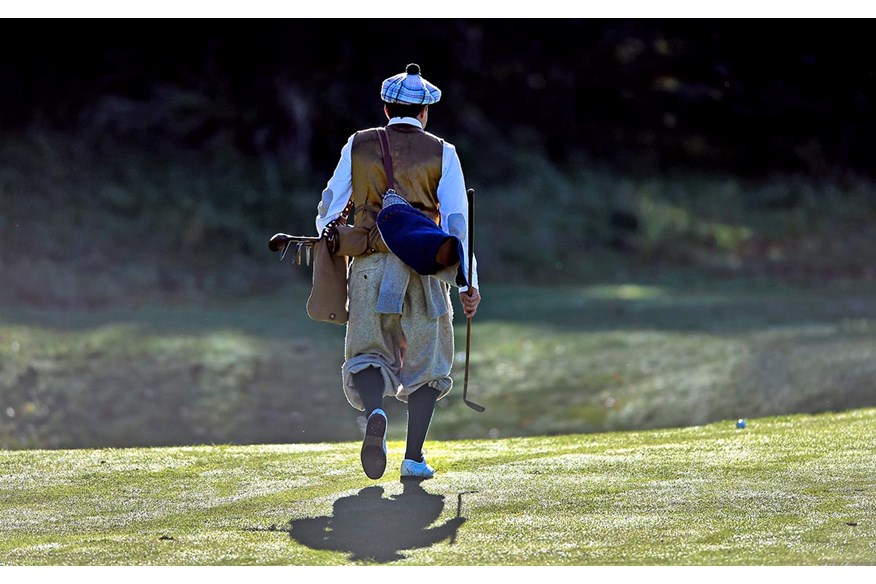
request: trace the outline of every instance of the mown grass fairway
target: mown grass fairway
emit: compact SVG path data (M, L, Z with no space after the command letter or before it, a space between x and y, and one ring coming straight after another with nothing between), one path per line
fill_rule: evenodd
M359 468L357 443L0 452L0 565L206 565L223 564L344 565L348 564L483 565L873 565L876 556L876 408L834 414L800 415L749 420L747 429L737 430L732 420L699 427L636 432L427 443L429 460L439 469L436 478L419 484L400 483L397 475L403 443L391 442L388 472L380 481L369 481Z

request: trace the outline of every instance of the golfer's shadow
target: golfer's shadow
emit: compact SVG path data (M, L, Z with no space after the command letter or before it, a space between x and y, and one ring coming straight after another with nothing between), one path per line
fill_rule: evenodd
M430 527L444 509L444 496L427 493L418 481L404 481L403 493L384 498L382 486L365 487L355 495L339 498L334 503L332 516L300 519L291 521L289 532L291 538L304 545L314 549L339 551L349 553L349 560L369 560L381 563L404 559L403 550L428 547L448 538L455 540L456 531L466 519L458 516L445 522L441 526Z

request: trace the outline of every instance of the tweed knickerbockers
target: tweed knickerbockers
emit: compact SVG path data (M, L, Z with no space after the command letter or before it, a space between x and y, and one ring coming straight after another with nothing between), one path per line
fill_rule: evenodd
M452 307L447 284L442 283L447 311L437 318L430 318L423 279L412 271L404 298L402 314L377 313L377 303L387 261L391 254L377 253L355 258L351 267L349 279L349 320L347 324L345 344L345 361L342 371L344 391L348 401L355 409L365 410L353 383L352 375L372 366L380 368L385 383L384 394L406 402L408 395L424 384L439 390L439 400L448 394L452 386L451 371L454 352L454 342L452 324Z

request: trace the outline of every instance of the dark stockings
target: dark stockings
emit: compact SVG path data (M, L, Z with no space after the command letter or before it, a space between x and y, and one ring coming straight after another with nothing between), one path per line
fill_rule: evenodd
M437 398L440 392L432 387L422 386L408 396L407 409L408 416L407 427L407 438L405 458L420 462L422 461L422 450L428 430L430 426ZM374 410L383 407L384 382L382 374L377 367L369 367L353 375L353 383L362 400L366 416L370 416Z
M434 411L437 398L440 392L436 389L426 386L422 386L408 396L407 408L408 414L407 440L405 458L420 462L422 461L422 449L431 421Z
M381 371L375 367L369 367L353 375L353 383L363 403L365 409L366 417L370 416L374 410L383 407L384 380Z

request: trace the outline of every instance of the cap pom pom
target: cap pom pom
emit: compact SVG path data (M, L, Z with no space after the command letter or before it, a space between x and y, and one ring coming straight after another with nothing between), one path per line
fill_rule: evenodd
M419 65L415 63L412 63L407 65L406 69L406 73L412 75L419 75L420 73L420 69Z

